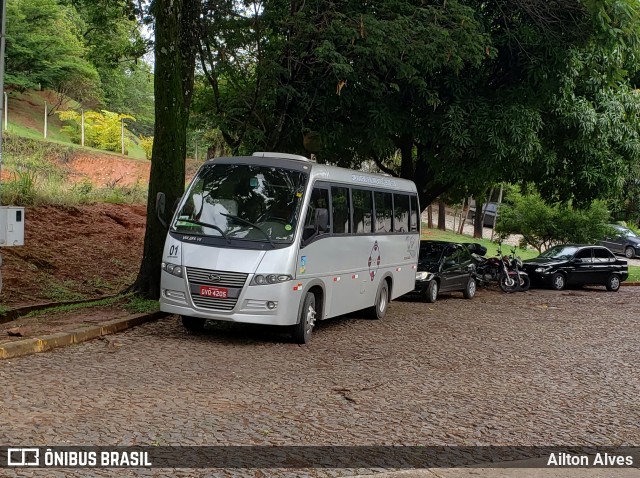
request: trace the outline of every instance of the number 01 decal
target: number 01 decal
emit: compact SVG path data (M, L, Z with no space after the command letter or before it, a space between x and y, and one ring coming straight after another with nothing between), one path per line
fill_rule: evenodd
M172 245L170 248L169 252L169 256L172 257L177 257L179 248L179 245Z

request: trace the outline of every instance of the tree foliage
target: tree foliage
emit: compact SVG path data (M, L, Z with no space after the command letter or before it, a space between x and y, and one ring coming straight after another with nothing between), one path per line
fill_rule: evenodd
M8 0L6 7L8 16L6 47L6 83L23 89L40 87L56 90L65 90L73 99L81 100L94 97L98 94L100 82L98 73L94 66L87 58L87 49L83 42L79 26L81 19L73 8L61 6L57 0Z
M58 92L59 106L70 97L92 108L103 105L109 110L137 116L141 125L139 129L149 132L153 124L153 88L151 67L145 63L138 61L146 51L147 44L142 38L139 24L134 15L136 10L129 0L7 0L7 55L6 82L10 86L22 89L33 88L50 89Z
M523 238L521 246L529 245L535 248L540 252L554 245L571 243L578 244L585 244L597 242L607 235L609 228L608 223L610 215L603 201L595 201L586 208L578 209L569 204L561 204L549 205L537 192L524 195L518 192L512 191L506 202L502 204L496 227L497 234L503 238L513 234L521 234Z
M82 20L81 30L87 49L87 58L96 67L102 82L102 103L107 110L129 114L134 116L139 120L133 128L136 132L151 133L153 128L153 79L150 65L140 60L149 49L149 41L144 39L141 33L139 18L143 13L138 3L131 0L61 0L76 9Z
M378 2L337 1L330 4L316 0L237 3L229 0L207 1L200 25L202 75L210 89L199 92L198 113L210 115L212 125L220 128L228 144L236 151L263 149L304 152L304 138L311 133L322 146L317 159L352 167L372 158L384 172L416 180L423 206L442 193L459 187L478 190L488 183L536 179L544 197L584 204L618 190L630 163L640 157L637 115L640 102L629 81L629 73L636 71L640 10L634 0L557 1L517 0L422 2L414 0L382 0ZM402 159L398 168L387 160L399 149Z

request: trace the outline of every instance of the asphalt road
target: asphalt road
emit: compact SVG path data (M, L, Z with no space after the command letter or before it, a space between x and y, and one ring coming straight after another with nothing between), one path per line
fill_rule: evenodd
M452 294L431 305L416 301L394 301L385 320L371 321L356 317L335 319L318 325L308 346L293 345L277 330L263 327L216 324L204 335L195 336L185 332L175 317L112 336L52 352L0 362L0 442L11 446L96 445L640 445L640 369L640 288L627 287L614 294L600 289L556 292L536 290L513 294L481 290L474 300L463 300L460 294ZM259 471L155 470L24 470L19 474L0 469L1 476L262 476ZM322 469L307 471L272 471L266 476L342 476L371 473L376 470Z

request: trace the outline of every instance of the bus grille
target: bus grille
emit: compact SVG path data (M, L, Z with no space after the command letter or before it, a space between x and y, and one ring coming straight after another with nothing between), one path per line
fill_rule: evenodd
M197 294L192 294L192 298L194 305L201 308L212 309L227 311L231 311L235 306L237 302L238 298L218 298L204 297Z
M240 295L241 291L245 284L248 274L235 272L210 270L190 267L186 267L186 273L191 292L191 297L195 306L202 308L229 311L233 310L237 302ZM208 285L216 287L227 288L229 293L229 298L219 298L202 296L197 292L200 285Z

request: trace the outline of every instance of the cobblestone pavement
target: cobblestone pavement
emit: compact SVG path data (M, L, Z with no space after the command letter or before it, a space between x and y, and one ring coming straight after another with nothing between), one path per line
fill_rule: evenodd
M216 324L205 335L195 336L185 332L175 317L139 327L121 334L48 353L0 362L0 442L10 445L472 445L640 445L640 288L628 287L615 294L599 289L558 292L537 290L513 294L481 290L474 300L463 300L460 293L443 297L433 305L415 301L394 301L385 319L376 322L354 317L320 323L309 346L294 345L272 328ZM210 470L85 470L72 476L218 476ZM340 476L356 474L356 470L318 470L308 471L307 476ZM68 470L32 470L19 476L71 476ZM263 477L260 471L243 470L227 473ZM300 476L302 472L284 472L280 475Z

